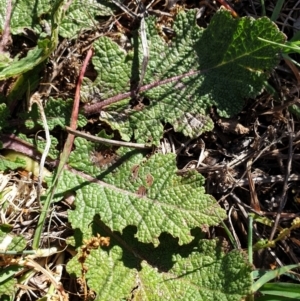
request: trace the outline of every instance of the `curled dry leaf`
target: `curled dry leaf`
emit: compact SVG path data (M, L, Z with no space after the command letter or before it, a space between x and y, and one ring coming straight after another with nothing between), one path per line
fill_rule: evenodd
M236 120L234 119L232 119L222 118L217 121L218 125L222 128L223 132L227 133L231 133L239 135L241 135L249 133L249 128L245 127Z

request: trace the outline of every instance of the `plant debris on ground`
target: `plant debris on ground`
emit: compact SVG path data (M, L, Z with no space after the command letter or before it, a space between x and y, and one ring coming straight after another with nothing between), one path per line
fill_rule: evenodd
M300 178L299 167L299 100L300 78L299 68L300 12L298 1L179 1L57 0L21 1L2 0L0 7L0 179L0 300L40 300L44 298L65 300L254 300L272 295L272 278L280 293L288 285L286 297L296 301L299 279L300 242L299 237Z

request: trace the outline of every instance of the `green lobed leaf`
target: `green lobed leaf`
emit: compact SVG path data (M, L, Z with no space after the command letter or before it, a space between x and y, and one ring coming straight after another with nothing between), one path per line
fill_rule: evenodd
M73 104L72 100L55 99L50 97L47 102L45 108L44 108L47 119L47 123L50 130L57 126L59 126L63 128L70 123L71 116ZM27 119L26 123L25 123L28 128L32 128L36 126L36 124L43 126L43 123L39 113L36 104L32 108L31 112L27 113L23 113L18 116L23 119ZM87 120L82 114L78 114L78 126L83 127L87 124Z
M58 35L59 25L62 20L64 11L64 0L57 0L54 3L48 0L38 0L32 8L32 1L23 0L14 3L12 14L11 27L11 32L16 33L23 30L23 27L26 27L27 21L28 19L31 27L35 26L39 17L47 11L49 11L52 23L52 27L50 30L48 38L40 38L36 47L28 51L27 55L20 59L16 56L8 66L6 63L6 67L0 70L0 80L4 80L8 78L20 75L32 69L47 59L56 47L58 42ZM1 6L0 17L0 28L3 29L6 9L6 4ZM16 24L13 23L15 19ZM5 3L5 0L1 1ZM28 10L30 11L28 16ZM23 20L27 20L24 23Z
M1 295L5 293L9 293L9 289L8 291L3 291L3 285L8 279L12 278L16 271L17 272L19 269L19 267L15 266L11 266L6 268L1 268L0 273L0 295Z
M71 38L75 37L78 33L90 28L94 28L97 24L96 18L100 16L109 16L113 14L112 9L112 5L109 1L101 0L100 1L94 0L74 0L71 4L66 13L65 17L62 22L59 32L60 35L65 38Z
M30 95L32 91L32 94L38 86L40 81L40 72L43 67L44 67L42 63L31 70L22 74L19 75L11 84L9 88L9 91L7 91L6 95L0 95L0 103L2 102L8 104L9 104L28 97L25 95Z
M16 136L23 141L29 142L28 143L33 146L42 154L45 148L46 142L46 140L37 139L39 138L36 136L32 138L28 138L27 136L23 134L20 134ZM59 156L58 146L58 142L57 138L56 138L51 135L50 134L51 143L48 155L47 156L52 159L56 160Z
M130 108L127 104L119 107L119 111L123 108L123 116L115 113L115 106L106 108L106 112L102 114L101 119L120 131L122 138L134 137L139 142L150 142L157 145L163 133L163 123L169 123L173 125L175 130L181 132L188 137L195 137L212 128L213 123L208 115L208 110L212 105L216 106L220 115L225 117L229 117L240 111L243 106L245 98L254 97L262 91L265 82L273 68L278 64L281 46L268 43L258 39L258 37L280 43L285 42L285 37L268 18L261 18L257 20L249 17L233 19L228 11L220 10L213 17L207 29L203 30L196 25L195 11L183 12L178 15L173 27L176 34L168 46L156 30L155 19L150 17L146 20L149 49L149 60L143 85L169 80L169 82L144 91L142 86L140 94L150 100L150 104L145 106L141 109ZM136 78L143 58L142 49L140 40L135 39L139 48L138 52L126 54L124 50L108 38L103 37L95 42L95 54L93 61L98 74L94 84L101 88L100 99L105 99L130 89L130 83L137 82ZM121 119L124 129L118 124Z
M4 68L10 64L12 60L9 55L9 53L3 52L4 53L0 53L0 70Z
M251 267L243 253L236 251L225 254L218 240L206 240L195 238L190 245L178 246L176 241L166 234L161 236L160 245L155 248L150 244L139 244L133 237L133 231L126 231L125 235L120 236L116 233L111 233L111 245L108 250L102 249L92 250L84 263L87 268L86 277L89 287L97 293L96 300L145 300L154 301L159 300L210 301L239 301L250 292L251 284ZM80 278L81 266L76 256L68 264L67 268L69 273L77 274ZM97 231L94 226L93 231Z
M22 0L20 1L16 1L12 3L12 8L13 6L12 13L10 23L10 29L13 35L14 34L24 33L24 28L30 28L40 33L42 29L39 22L42 16L47 14L51 12L51 9L53 5L53 1L49 0L38 0L34 2L27 0ZM7 2L6 0L0 0L0 29L4 29L6 13Z
M28 50L27 56L19 60L15 58L10 65L0 71L0 80L2 80L15 76L19 75L28 71L34 68L38 63L42 62L46 52L45 53L45 48L37 46L33 49L29 51Z
M15 151L11 149L8 149L3 152L5 157L5 159L9 160L16 164L18 163L22 163L22 169L23 169L31 173L36 177L40 176L39 175L40 166L38 161L36 161L20 152ZM46 177L51 177L52 175L50 171L44 167L43 170L43 178Z
M10 234L6 228L5 230L5 225L1 225L0 230L0 242L2 250L2 251L11 250L18 252L18 251L22 251L25 249L26 245L27 244L25 239L23 236L19 235ZM6 242L3 246L4 241ZM5 249L2 248L5 247Z
M14 161L8 160L5 157L1 156L0 157L0 171L13 170L19 169L20 168L24 168L26 164L27 163L23 160L18 158L15 160Z
M0 300L10 300L9 297L14 295L16 288L17 280L13 278L15 274L20 271L23 267L15 265L10 265L6 267L0 267ZM12 228L10 225L6 225L2 224L0 227L0 249L2 252L5 251L12 250L17 252L25 249L27 243L23 236L19 235L14 235L9 233ZM0 255L5 257L5 255ZM1 198L0 203L1 205Z
M99 168L94 164L93 153L97 148L92 146L93 144L78 138L75 141L76 150L71 153L69 161L70 166L88 173L64 171L63 175L58 184L58 195L71 190L76 193L76 209L69 212L69 219L73 228L80 228L84 233L94 216L100 215L102 221L113 231L122 231L127 225L136 225L138 230L137 236L140 241L157 243L157 237L164 231L178 238L181 244L189 242L191 238L190 229L202 225L217 225L221 219L226 217L225 211L221 209L213 197L204 193L204 179L199 173L192 172L182 177L176 175L175 154L164 155L160 154L154 154L147 160L143 153L135 150L118 149L118 154L111 166L106 164ZM106 159L104 154L103 164Z
M10 278L0 283L0 301L10 301L14 300L13 297L16 292L17 280L14 278ZM2 270L5 270L3 271L1 271L0 269L0 278L2 273L2 272L6 273L8 270L8 272L12 270L12 271L17 272L15 271L14 271L12 266Z
M110 39L106 37L102 37L94 43L94 48L95 54L92 60L98 75L94 84L98 86L101 93L98 95L100 99L104 99L114 95L116 93L123 92L127 90L130 77L131 73L131 67L129 63L132 61L132 53L127 54L121 47Z
M25 164L23 160L18 160L18 159L14 162L8 160L1 156L0 159L0 170L2 171L11 170L15 170L21 168L23 168Z

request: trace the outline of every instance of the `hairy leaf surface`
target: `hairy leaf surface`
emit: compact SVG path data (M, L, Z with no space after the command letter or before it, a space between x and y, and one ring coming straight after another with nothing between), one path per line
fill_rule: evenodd
M228 117L240 111L243 106L245 98L254 97L261 92L272 69L277 65L280 46L275 45L259 40L258 37L280 43L284 42L285 37L267 17L256 20L248 17L233 19L228 11L220 10L213 17L207 29L203 30L196 25L195 12L191 11L179 14L174 24L175 36L167 45L157 31L154 18L147 18L147 35L149 47L149 62L140 95L149 101L142 109L122 104L108 108L102 112L101 119L120 131L124 140L134 136L137 141L158 144L163 132L163 123L169 123L173 125L175 130L189 137L196 137L201 133L212 128L212 122L208 115L208 110L212 105L216 106L221 116ZM127 53L118 45L108 38L104 37L95 42L95 56L93 60L98 76L94 84L98 86L101 91L100 98L104 100L119 93L130 90L130 85L137 85L140 68L143 57L140 39L134 39L139 48L135 47L135 51Z
M197 237L188 245L178 246L177 241L166 235L160 236L160 245L155 248L152 244L140 244L132 236L134 232L128 228L125 234L121 236L116 233L112 235L111 245L107 250L103 249L92 250L84 264L88 269L86 276L88 285L97 293L96 300L104 300L108 301L126 299L156 301L160 300L205 301L238 301L251 291L251 266L247 262L244 254L238 251L234 251L227 254L222 249L221 243L217 240L204 240ZM77 256L68 265L68 273L75 273L79 276L80 267ZM97 226L93 226L93 231L101 231Z
M97 149L83 139L76 138L76 150L70 155L70 165L83 172L65 171L59 185L59 194L71 189L76 193L76 210L69 212L69 219L72 224L73 228L78 228L85 232L91 221L98 214L102 221L113 231L122 231L126 226L133 225L137 227L137 238L142 242L152 242L156 245L159 234L166 232L179 239L180 244L191 242L190 230L198 226L208 226L218 224L226 215L224 210L220 208L213 197L205 193L204 186L204 178L196 172L192 172L183 177L176 175L175 154L169 154L165 155L159 154L152 155L148 160L142 153L135 150L122 149L118 150L116 158L109 164L105 160L104 151L100 156L102 161L96 162L98 155L94 153ZM99 169L96 165L103 164ZM94 166L90 164L94 161Z

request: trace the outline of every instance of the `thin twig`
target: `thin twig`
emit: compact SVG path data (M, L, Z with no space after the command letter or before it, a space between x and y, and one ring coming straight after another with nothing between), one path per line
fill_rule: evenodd
M149 149L153 148L151 146L147 146L144 144L132 143L130 142L118 141L95 136L82 132L75 130L73 130L69 127L65 127L68 133L72 134L75 136L81 137L86 139L87 140L99 143L105 143L116 146L121 146L130 147L138 149Z
M248 159L246 166L247 166L246 172L247 170L247 176L249 185L250 195L251 196L250 200L250 204L252 208L259 212L261 211L260 205L255 188L255 186L254 182L252 178L251 170L253 161L252 157L249 161Z
M131 17L134 19L138 18L139 17L138 15L134 13L130 10L123 4L117 0L111 0L111 2L117 6Z
M293 120L292 122L288 124L289 136L289 149L288 153L289 155L287 165L285 178L282 191L281 198L280 206L278 208L277 214L274 223L269 239L269 241L272 241L273 239L278 226L281 214L285 206L287 198L288 183L291 172L291 165L293 154L293 133L291 123L293 124Z
M228 221L230 225L231 231L235 241L236 246L234 247L237 249L241 249L241 244L237 234L234 228L232 221L232 211L234 208L234 204L230 209L228 213Z
M296 11L297 7L299 8L300 0L298 0L295 4L292 9L290 9L288 14L283 24L283 26L281 30L283 33L288 22L291 18L292 14Z

